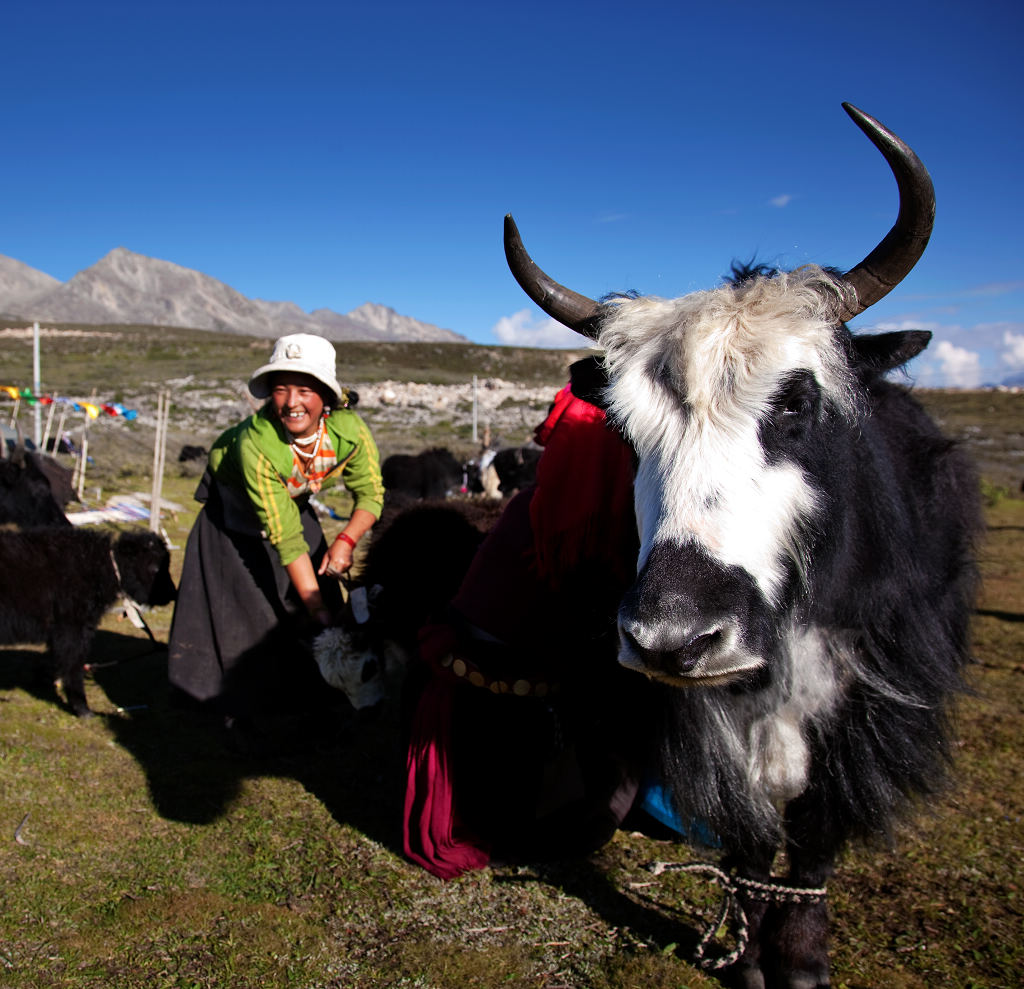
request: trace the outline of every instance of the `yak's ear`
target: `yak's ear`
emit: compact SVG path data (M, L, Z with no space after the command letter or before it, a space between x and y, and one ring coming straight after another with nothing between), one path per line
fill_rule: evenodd
M604 396L604 390L608 383L607 373L598 355L593 355L579 360L570 365L570 386L573 396L602 409L606 409L606 402Z
M932 337L931 331L912 330L853 336L852 341L857 364L864 370L878 374L883 374L907 363L926 348Z

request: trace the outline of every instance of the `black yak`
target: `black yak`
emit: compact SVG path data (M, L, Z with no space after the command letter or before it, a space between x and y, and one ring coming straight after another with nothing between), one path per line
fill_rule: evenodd
M542 452L539 446L527 446L504 448L497 450L489 462L489 466L497 475L497 485L490 484L491 491L496 487L500 496L507 497L533 484L536 478L537 466Z
M447 448L431 448L414 455L406 454L394 454L386 458L381 465L382 475L389 504L407 503L417 500L432 500L445 498L461 489L465 481L465 471L463 466Z
M70 525L63 510L74 494L71 484L71 472L52 458L26 448L22 443L8 450L6 443L0 440L0 524L10 524L21 527L41 525Z
M935 201L930 178L913 151L877 121L845 103L844 108L888 161L900 191L897 223L876 249L846 274L810 265L793 272L748 272L723 287L671 300L630 295L595 302L551 280L527 255L511 217L506 217L505 248L511 270L526 292L547 314L598 342L607 383L600 400L635 454L634 505L639 544L635 578L617 606L618 663L645 679L657 769L681 821L700 821L718 840L749 925L749 937L733 959L732 978L744 987L829 985L825 886L840 851L849 839L885 835L912 798L931 793L943 779L950 748L948 717L968 659L968 627L976 581L974 547L980 528L978 484L964 453L943 436L906 389L887 377L928 345L925 331L854 336L845 324L896 286L919 259L931 234ZM772 865L784 848L789 873L774 878Z
M38 527L14 531L0 531L0 643L46 643L48 667L54 681L61 684L72 712L83 717L91 713L84 693L84 667L97 626L105 612L121 598L142 605L159 606L172 602L176 592L169 571L169 553L163 540L151 532L127 531L114 539L106 532L65 527Z

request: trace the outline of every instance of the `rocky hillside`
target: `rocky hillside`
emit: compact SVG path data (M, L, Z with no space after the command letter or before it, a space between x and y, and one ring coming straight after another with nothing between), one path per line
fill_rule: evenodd
M7 300L18 300L25 304L61 285L59 280L18 260L0 255L0 311L4 310Z
M219 280L179 265L117 248L64 283L13 258L0 256L0 315L13 318L83 324L173 326L273 338L287 332L310 332L335 341L359 340L441 342L466 342L462 335L399 314L381 304L366 303L346 315L322 308L308 314L294 303L250 299Z

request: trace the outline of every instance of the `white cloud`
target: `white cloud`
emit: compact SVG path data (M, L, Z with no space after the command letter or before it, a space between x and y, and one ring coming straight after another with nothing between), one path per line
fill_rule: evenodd
M978 353L955 345L946 340L940 340L935 347L934 357L940 366L941 383L948 387L974 388L979 386L982 382L981 358Z
M575 348L587 345L587 340L579 334L548 317L536 317L527 308L508 316L502 317L492 329L492 333L501 344L526 347L551 348Z
M1000 354L1000 360L1014 370L1024 369L1024 334L1017 334L1008 330L1004 332L1003 342L1006 349Z
M795 197L791 194L781 194L768 201L770 205L777 208L782 208L788 205Z
M1008 374L1024 368L1024 323L1019 321L961 322L939 322L914 313L902 313L885 320L880 320L864 332L919 329L932 331L934 335L930 347L908 367L909 375L922 387L973 387L1000 383Z

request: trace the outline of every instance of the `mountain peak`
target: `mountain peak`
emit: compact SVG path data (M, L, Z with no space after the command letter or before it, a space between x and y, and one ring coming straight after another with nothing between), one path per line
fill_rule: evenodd
M171 326L272 337L295 332L315 333L331 340L368 340L466 342L466 337L398 313L384 305L367 302L346 316L326 309L307 314L294 303L250 299L215 278L166 260L152 258L118 246L64 283L11 258L0 257L0 312L21 318L92 324L121 324Z

